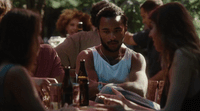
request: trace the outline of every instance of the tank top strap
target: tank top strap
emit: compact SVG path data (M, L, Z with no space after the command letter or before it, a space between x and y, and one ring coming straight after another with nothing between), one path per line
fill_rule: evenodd
M4 99L3 100L4 94L4 81L6 73L8 72L10 68L14 66L14 64L9 64L5 66L4 66L1 71L0 74L0 105L1 105Z

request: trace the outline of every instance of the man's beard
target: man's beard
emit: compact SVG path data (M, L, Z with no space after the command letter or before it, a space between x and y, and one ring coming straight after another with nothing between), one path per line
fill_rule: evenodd
M101 43L104 48L108 51L112 52L116 52L120 50L119 49L121 48L121 45L120 45L114 50L110 49L102 39L100 35L100 37ZM117 41L108 41L111 42L119 42Z

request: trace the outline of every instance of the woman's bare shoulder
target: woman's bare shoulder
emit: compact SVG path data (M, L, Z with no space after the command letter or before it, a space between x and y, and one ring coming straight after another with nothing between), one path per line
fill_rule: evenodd
M27 77L29 74L28 70L24 67L20 65L16 65L11 68L10 69L7 74L7 76L12 78L16 80L17 79L21 79Z
M179 48L181 49L177 49L174 54L174 59L181 61L185 60L184 61L192 62L197 61L197 57L198 59L197 54L194 53L189 50L184 48Z

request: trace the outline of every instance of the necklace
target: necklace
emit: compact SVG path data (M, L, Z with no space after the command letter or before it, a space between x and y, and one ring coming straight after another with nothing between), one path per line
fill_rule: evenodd
M109 60L104 54L102 51L100 47L100 51L102 53L103 56L110 65L111 63ZM119 54L119 60L121 60L122 57L121 57L122 56L121 53ZM120 52L122 52L120 51Z
M110 62L106 56L104 54L101 49L100 47L100 51L108 63L110 64Z

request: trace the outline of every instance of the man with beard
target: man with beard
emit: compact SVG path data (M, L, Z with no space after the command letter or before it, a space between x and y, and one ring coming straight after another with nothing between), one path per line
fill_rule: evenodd
M100 10L97 16L96 22L97 26L97 30L101 40L101 44L87 49L80 52L77 58L76 65L76 73L78 73L80 65L80 60L85 58L85 66L89 79L89 92L90 98L94 97L101 90L103 86L107 85L109 83L113 83L117 86L122 88L136 93L143 97L145 96L147 89L147 78L145 73L146 63L144 57L139 53L137 53L128 48L122 47L122 43L125 33L127 30L127 18L121 8L114 5L111 5Z

